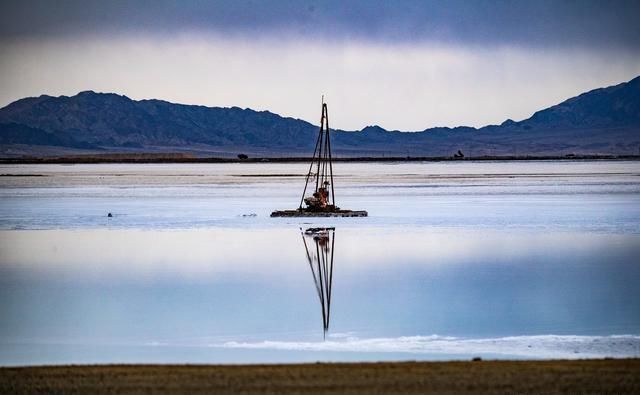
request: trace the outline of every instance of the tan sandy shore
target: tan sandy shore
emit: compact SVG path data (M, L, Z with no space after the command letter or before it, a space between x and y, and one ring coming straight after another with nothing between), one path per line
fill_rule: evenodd
M419 362L274 365L101 365L0 368L0 393L203 393L315 393L376 393L385 394L428 393L461 394L480 393L543 394L570 393L593 394L623 394L640 393L640 359L618 360L534 361Z

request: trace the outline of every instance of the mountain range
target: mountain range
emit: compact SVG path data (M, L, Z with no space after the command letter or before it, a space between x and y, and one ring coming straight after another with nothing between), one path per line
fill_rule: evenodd
M134 100L122 95L85 91L73 96L43 96L20 99L0 109L0 156L7 157L64 155L83 153L188 153L198 156L234 156L240 153L256 156L309 156L314 148L318 127L303 120L283 117L267 111L257 111L235 107L227 108L176 104L160 100ZM505 120L501 125L491 125L480 128L464 127L438 127L416 132L388 131L378 126L370 126L358 131L335 130L332 134L334 153L340 156L450 156L461 150L467 157L511 155L587 155L598 154L621 155L640 154L640 76L627 82L587 92L535 113L530 118L520 121Z

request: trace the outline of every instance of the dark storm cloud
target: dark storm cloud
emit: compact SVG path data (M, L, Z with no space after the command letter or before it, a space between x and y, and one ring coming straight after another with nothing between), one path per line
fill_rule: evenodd
M261 37L319 38L333 40L360 40L396 43L425 41L479 45L568 46L606 47L640 49L640 1L411 1L309 1L291 0L269 1L169 1L165 0L115 1L70 0L56 1L22 1L3 1L0 7L0 36L5 40L29 37L83 36L89 34L131 34L135 33L168 34L197 31L211 32L216 34Z

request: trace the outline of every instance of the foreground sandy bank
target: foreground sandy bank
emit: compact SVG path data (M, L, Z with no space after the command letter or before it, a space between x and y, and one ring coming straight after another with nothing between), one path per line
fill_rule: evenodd
M640 393L640 359L618 360L534 361L417 362L334 364L266 365L223 366L219 365L110 365L0 368L0 393L256 393L485 393L580 393L607 394Z

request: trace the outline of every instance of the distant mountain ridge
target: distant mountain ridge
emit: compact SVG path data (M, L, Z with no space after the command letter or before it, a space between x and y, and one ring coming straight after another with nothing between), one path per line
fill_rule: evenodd
M0 156L59 154L74 152L188 152L198 155L234 156L238 153L268 156L309 155L313 149L317 127L303 120L282 117L268 111L175 104L160 100L133 100L117 94L85 91L71 97L54 97L46 95L18 100L0 110ZM332 136L336 154L347 156L449 156L461 149L467 156L496 155L621 154L640 154L640 76L631 81L610 87L595 89L533 114L530 118L517 122L507 120L501 124L482 127L432 128L417 132L388 131L378 126L370 126L355 132L337 130Z

